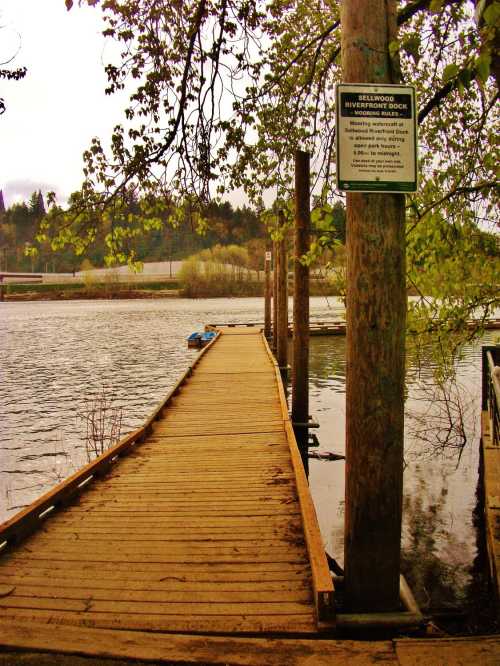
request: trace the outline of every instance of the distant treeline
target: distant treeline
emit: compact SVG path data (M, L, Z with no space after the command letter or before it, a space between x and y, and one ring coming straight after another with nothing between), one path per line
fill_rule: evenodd
M249 245L251 255L252 240L265 239L266 231L256 213L246 206L235 208L228 202L207 204L202 213L207 222L204 234L199 233L193 220L187 215L176 222L176 227L166 223L159 229L153 229L130 240L137 260L145 262L180 260L214 245ZM102 224L103 238L93 243L83 255L77 256L70 245L55 252L49 242L38 244L39 251L37 256L26 256L25 250L28 245L33 244L40 224L46 214L43 198L39 192L34 192L27 202L17 203L0 213L0 266L2 270L25 272L71 272L81 270L83 261L88 266L100 267L104 265L104 257L107 251L104 241L106 223Z

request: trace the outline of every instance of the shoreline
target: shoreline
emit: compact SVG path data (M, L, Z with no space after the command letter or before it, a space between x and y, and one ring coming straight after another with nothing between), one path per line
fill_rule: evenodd
M3 295L0 300L6 302L55 301L80 300L107 300L185 298L195 300L201 298L230 298L263 297L263 285L261 293L256 293L255 286L248 289L242 288L240 283L236 289L231 289L226 293L210 293L210 289L201 289L195 293L190 293L189 289L182 288L170 289L132 288L126 287L110 288L109 286L88 288L84 287L72 288L66 288L62 285L54 285L47 289L15 291L10 293L4 284ZM339 294L331 292L335 290L326 290L322 288L311 289L311 296L335 297Z
M122 289L109 291L105 290L91 290L83 289L81 290L67 290L39 292L31 292L4 294L3 299L4 302L45 301L89 300L109 300L142 299L182 298L181 290Z

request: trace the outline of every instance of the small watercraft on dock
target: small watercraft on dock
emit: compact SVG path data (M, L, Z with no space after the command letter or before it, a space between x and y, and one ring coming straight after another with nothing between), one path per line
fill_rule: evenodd
M217 335L216 331L205 331L201 336L201 347L203 347L210 343L215 337Z
M204 347L212 341L216 335L216 331L207 331L203 333L195 332L191 333L187 338L188 348L195 348L199 349Z
M187 338L188 348L201 348L202 344L201 342L202 336L202 334L198 332L192 332Z

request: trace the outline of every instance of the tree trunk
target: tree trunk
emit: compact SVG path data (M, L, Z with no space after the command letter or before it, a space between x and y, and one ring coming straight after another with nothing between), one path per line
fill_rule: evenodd
M404 377L404 345L406 308L404 227L405 219L405 197L398 194L349 193L347 197L347 367L346 390L346 484L345 541L345 582L346 606L352 612L391 611L399 607L400 548L402 502ZM396 1L390 0L351 0L342 4L342 48L343 80L347 83L397 83L388 53L388 45L396 34Z

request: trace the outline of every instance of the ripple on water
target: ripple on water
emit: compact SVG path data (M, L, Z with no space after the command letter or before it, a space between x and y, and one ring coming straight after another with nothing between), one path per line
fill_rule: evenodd
M2 359L0 394L2 421L0 425L0 521L54 485L54 479L62 478L85 462L85 424L82 418L88 401L103 391L123 410L122 433L140 425L176 382L197 352L187 349L185 337L194 330L201 330L206 323L262 321L262 301L258 299L222 299L188 300L177 299L160 301L85 301L18 303L1 303L0 351ZM323 299L313 299L317 316L332 318L337 315ZM30 478L29 493L25 480ZM31 482L36 475L37 485Z

